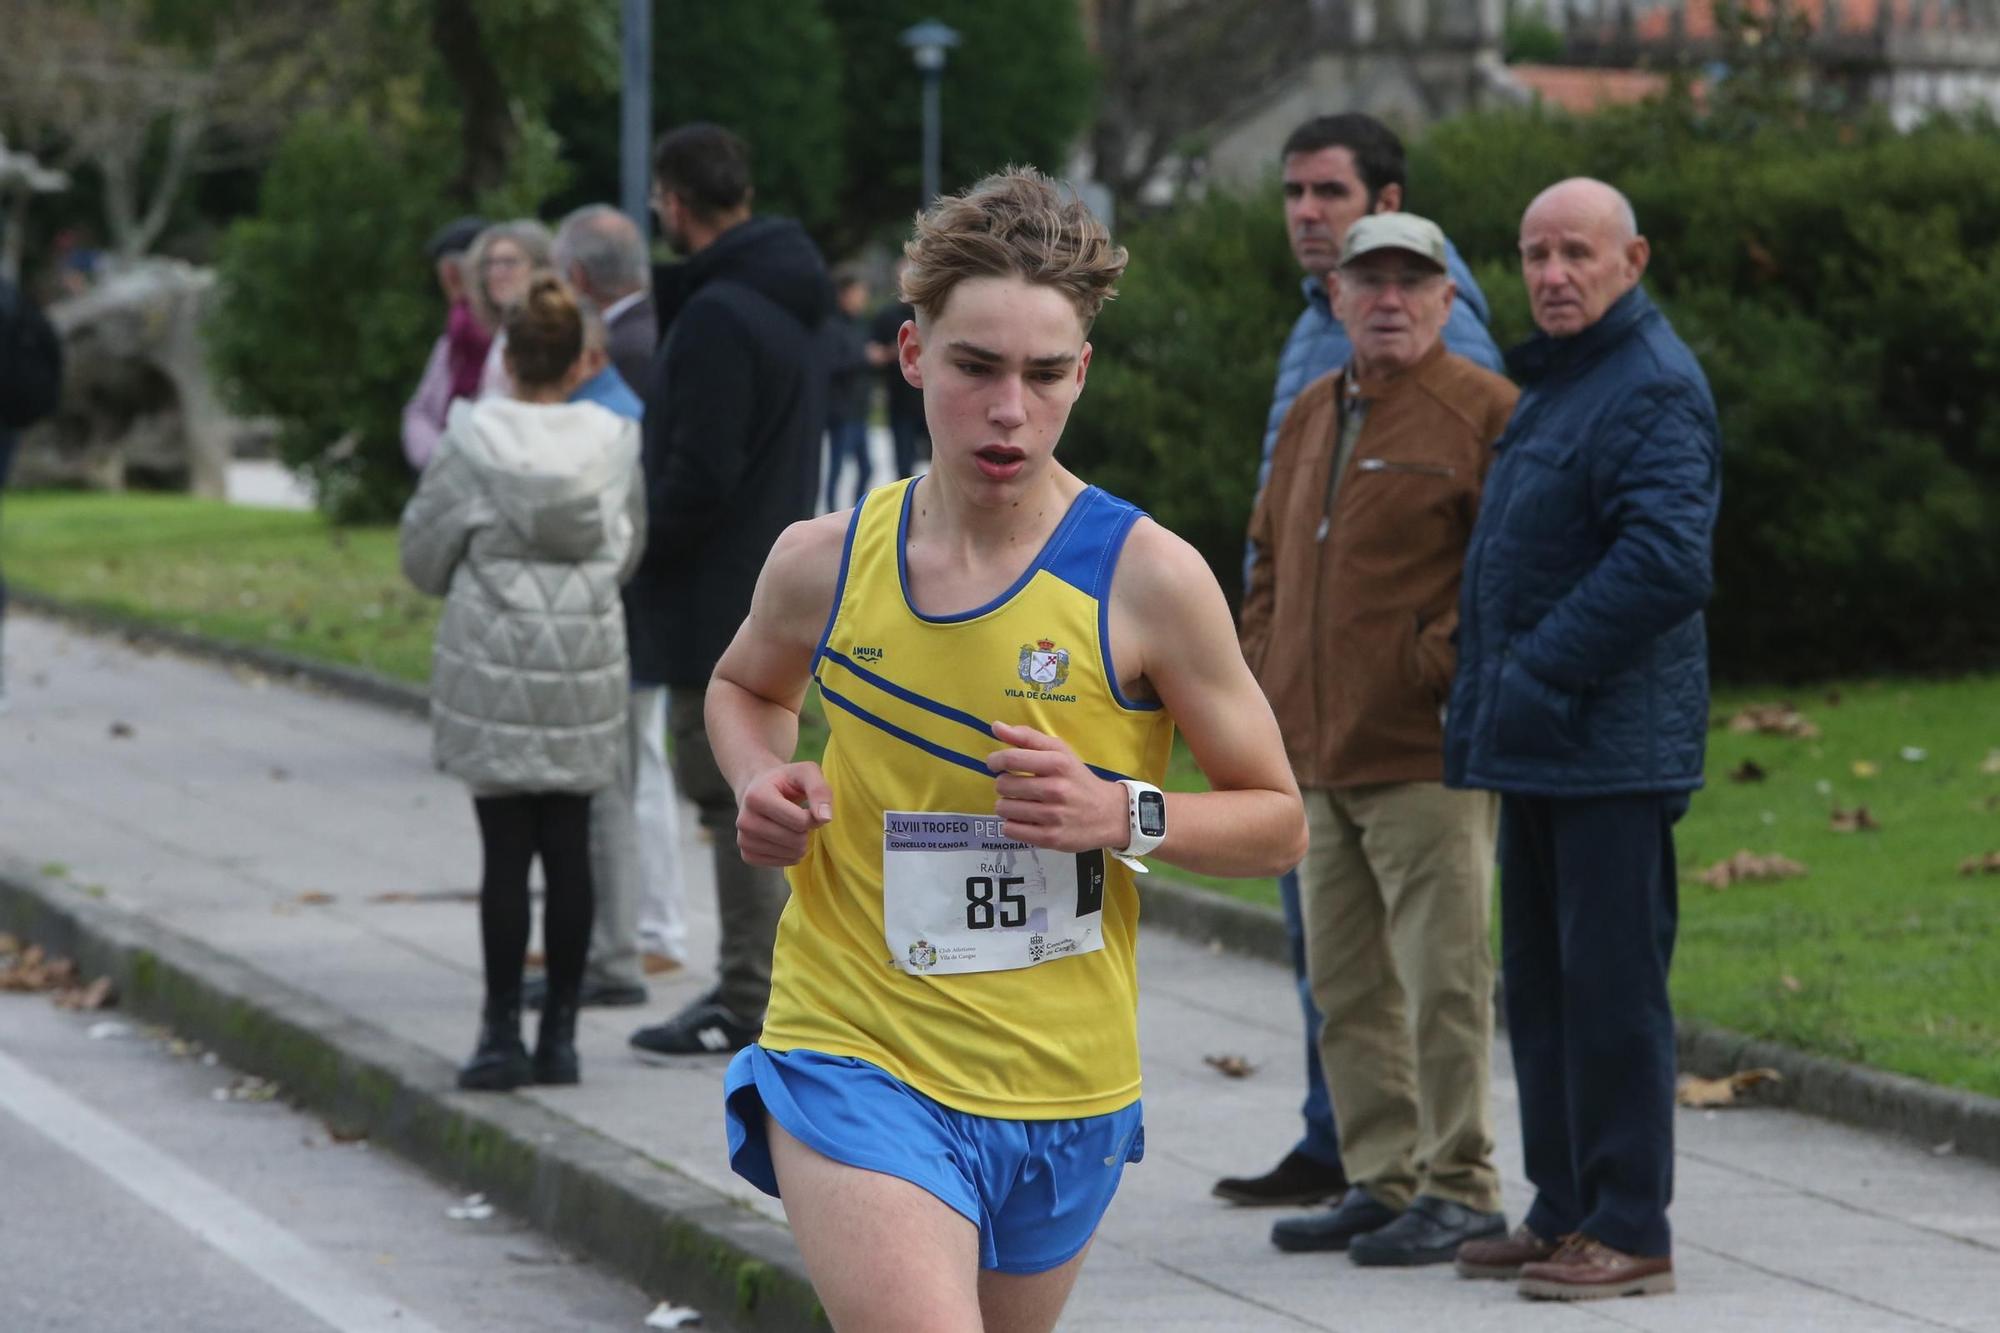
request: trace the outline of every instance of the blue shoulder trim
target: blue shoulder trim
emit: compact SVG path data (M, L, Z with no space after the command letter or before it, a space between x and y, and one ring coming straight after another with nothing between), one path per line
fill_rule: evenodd
M852 550L866 498L865 494L854 506L844 539L833 600L814 658L815 667L820 656L827 655L831 631L837 621L842 604L850 567Z

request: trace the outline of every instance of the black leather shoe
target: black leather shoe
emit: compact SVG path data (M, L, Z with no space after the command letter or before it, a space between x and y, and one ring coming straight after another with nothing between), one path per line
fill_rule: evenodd
M574 1085L580 1081L580 1065L575 1043L578 1005L557 999L548 1003L543 1011L532 1063L535 1083L547 1085Z
M506 1091L528 1084L532 1075L530 1060L520 1036L520 1009L516 997L488 997L483 1009L481 1028L475 1051L469 1061L458 1071L457 1084L460 1089L484 1091Z
M1385 1227L1354 1239L1348 1251L1351 1262L1363 1266L1419 1266L1452 1261L1463 1242L1501 1238L1507 1233L1504 1213L1479 1211L1435 1196L1418 1196L1406 1211Z
M1213 1195L1242 1206L1305 1206L1338 1198L1348 1188L1348 1182L1340 1165L1326 1165L1294 1149L1271 1171L1261 1176L1218 1180L1212 1190Z
M585 978L579 993L579 1004L584 1007L633 1007L646 1004L649 996L646 986L634 984L614 984ZM523 1003L527 1009L541 1010L546 1002L548 983L546 974L528 976L523 985Z
M1357 1186L1348 1190L1340 1202L1331 1209L1299 1217L1283 1219L1274 1225L1271 1239L1279 1249L1289 1252L1332 1251L1346 1250L1355 1239L1385 1227L1397 1219L1398 1212L1379 1202L1363 1187Z

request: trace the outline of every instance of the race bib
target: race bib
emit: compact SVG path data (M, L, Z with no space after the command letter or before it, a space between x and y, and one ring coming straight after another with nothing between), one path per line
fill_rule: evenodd
M1016 969L1102 949L1104 852L1066 853L1037 848L1003 836L999 816L940 812L890 812L884 815L883 870L885 938L893 965L912 975L942 975Z

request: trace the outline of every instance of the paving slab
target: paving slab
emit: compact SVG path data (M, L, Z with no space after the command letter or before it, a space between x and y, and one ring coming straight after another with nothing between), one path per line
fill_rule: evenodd
M1460 1333L1530 1330L2000 1330L2000 1168L1778 1109L1678 1114L1677 1296L1569 1307L1524 1303L1505 1284L1457 1281L1447 1272L1357 1270L1340 1256L1282 1255L1267 1243L1272 1212L1227 1207L1207 1195L1215 1177L1263 1169L1297 1136L1299 1025L1289 977L1277 966L1149 928L1140 935L1148 1157L1127 1173L1062 1325L1073 1330L1368 1330L1439 1326ZM449 1066L470 1049L479 997L476 830L465 791L430 767L428 726L410 716L16 614L6 633L14 708L0 720L0 848L75 898L189 939ZM709 854L688 811L684 856L695 966L656 982L643 1008L586 1011L580 1030L584 1084L519 1093L559 1135L628 1154L617 1171L655 1171L761 1227L782 1227L782 1209L727 1171L718 1096L724 1058L700 1058L669 1069L637 1063L624 1046L632 1028L668 1014L709 985L716 928ZM1496 1050L1492 1105L1507 1209L1517 1218L1531 1197L1521 1169L1516 1103L1504 1044ZM1245 1057L1255 1072L1227 1079L1204 1061L1222 1053Z

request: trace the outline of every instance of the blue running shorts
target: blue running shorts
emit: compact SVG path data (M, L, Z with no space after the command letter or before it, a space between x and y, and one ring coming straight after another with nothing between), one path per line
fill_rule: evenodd
M979 1116L947 1108L867 1061L806 1050L775 1052L753 1044L735 1055L725 1077L725 1106L730 1163L734 1171L773 1198L779 1195L765 1132L766 1113L806 1147L843 1164L900 1178L928 1192L978 1226L981 1268L1030 1275L1057 1267L1081 1253L1112 1200L1126 1163L1143 1159L1144 1143L1141 1103L1089 1119L1013 1120Z

